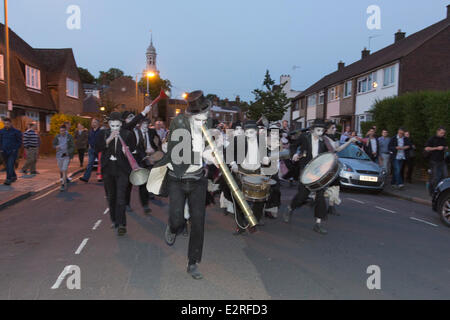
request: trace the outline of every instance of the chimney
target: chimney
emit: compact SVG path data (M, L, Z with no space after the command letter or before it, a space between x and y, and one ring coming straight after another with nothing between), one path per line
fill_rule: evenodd
M235 101L238 103L240 103L240 97L241 96L237 95Z
M370 54L370 50L367 50L366 46L363 51L362 49L361 55L361 59L363 59L369 56Z
M450 4L448 5L447 6L447 19L450 19Z
M405 32L401 32L400 28L396 34L395 32L395 43L396 43L401 40L405 38Z
M339 61L338 64L338 71L343 69L345 67L345 63L343 61Z

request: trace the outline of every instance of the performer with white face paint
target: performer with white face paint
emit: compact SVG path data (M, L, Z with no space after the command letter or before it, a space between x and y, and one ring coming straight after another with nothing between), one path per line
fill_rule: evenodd
M157 194L167 193L169 197L169 218L165 234L165 241L170 247L174 244L178 234L182 233L185 225L185 211L186 199L189 207L190 225L187 272L195 279L203 279L197 264L201 262L204 238L205 208L206 204L207 180L204 173L203 160L210 161L211 153L203 140L202 127L205 123L210 128L210 121L207 121L211 102L204 97L202 91L195 91L188 94L187 100L188 106L185 114L180 114L172 120L170 127L170 134L168 140L167 152L161 160L152 168L147 185L148 191ZM166 185L166 193L164 190Z
M297 144L300 148L300 153L296 153L293 157L293 161L300 161L300 172L302 172L305 167L312 159L316 158L319 154L330 151L327 147L323 139L323 135L325 131L326 123L322 120L316 119L311 127L311 133L301 135ZM327 213L327 209L324 194L324 190L316 192L314 203L314 214L316 221L313 230L321 234L327 234L327 232L322 226L322 220L326 219ZM291 216L295 209L300 208L305 203L309 196L310 192L299 180L298 191L287 208L283 215L284 221L289 224Z
M130 150L134 150L135 146L135 140L131 132L122 128L121 114L118 112L114 112L110 115L108 123L110 129L102 130L98 135L96 141L96 150L101 152L101 168L108 202L111 221L119 236L123 236L126 232L126 217L125 213L126 203L126 194L129 181L129 176L132 170L124 151L124 146L121 141L121 139Z

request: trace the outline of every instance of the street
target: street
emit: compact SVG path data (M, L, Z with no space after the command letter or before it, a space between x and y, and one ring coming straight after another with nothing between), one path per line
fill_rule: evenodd
M70 184L68 192L60 193L57 187L50 188L0 212L0 299L332 299L449 299L450 256L448 248L450 237L449 229L441 224L437 214L427 206L382 195L356 192L341 192L342 203L338 209L342 216L330 216L324 225L330 233L324 236L313 232L313 214L310 206L305 206L295 212L289 225L284 223L281 218L270 220L254 234L247 234L239 237L233 236L234 220L232 216L224 216L218 205L207 208L203 257L200 269L206 278L199 281L193 280L186 272L188 238L179 235L173 247L167 246L163 239L167 220L167 199L159 198L151 203L152 216L145 216L139 203L137 188L132 193L132 213L127 214L127 235L119 238L111 228L102 184L93 181L87 185L76 179ZM81 273L81 289L68 290L65 280L58 282L58 278L69 265L79 266ZM367 268L372 265L380 266L381 275L381 289L369 290L366 284L368 277ZM282 187L282 204L286 206L297 188Z

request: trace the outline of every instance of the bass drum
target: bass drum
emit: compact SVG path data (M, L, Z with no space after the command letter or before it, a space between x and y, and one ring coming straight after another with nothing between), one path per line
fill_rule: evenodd
M330 185L337 177L340 171L340 165L337 156L333 153L327 152L320 155L313 159L307 164L302 173L300 178L300 182L310 191L315 192L323 189Z
M271 186L275 185L276 181L267 176L261 175L242 175L241 178L242 187L242 191L246 200L253 202L265 202L268 198L270 194L270 190Z

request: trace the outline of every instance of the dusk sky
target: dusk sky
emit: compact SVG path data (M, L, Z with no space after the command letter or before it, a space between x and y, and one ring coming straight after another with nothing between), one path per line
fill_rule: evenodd
M162 77L170 80L174 86L172 96L178 98L182 92L198 89L232 99L237 95L247 101L253 99L252 90L261 86L265 71L269 69L273 78L278 82L280 74L292 75L292 88L298 90L305 89L326 74L336 70L339 59L349 64L359 59L363 48L368 46L368 36L379 36L372 39L370 49L374 52L394 42L394 32L400 29L409 35L445 18L448 0L385 0L381 1L369 0L280 0L276 1L258 0L167 0L163 1L135 0L122 1L114 0L9 0L9 27L34 48L73 48L78 66L86 68L96 77L101 70L117 67L133 77L145 68L145 53L150 41L150 29L153 33L153 41L158 54L157 65ZM381 10L381 30L369 30L365 24L369 16L365 11L369 5L378 5ZM69 30L65 24L69 16L66 12L69 5L78 5L81 10L81 30ZM1 8L1 22L5 21Z

